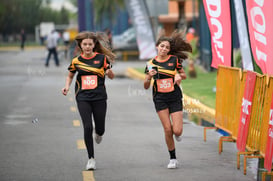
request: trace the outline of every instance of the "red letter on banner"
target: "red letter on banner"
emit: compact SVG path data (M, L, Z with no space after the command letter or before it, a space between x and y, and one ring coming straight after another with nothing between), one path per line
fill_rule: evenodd
M209 27L211 34L212 59L212 63L211 66L215 68L217 68L219 64L227 66L231 66L231 30L230 9L230 1L224 0L203 0L203 2L208 22Z
M272 49L273 45L273 26L272 22L273 16L273 0L247 0L246 2L248 21L249 32L251 44L251 47L255 61L259 66L264 74L268 74L273 75L273 53Z
M245 86L244 90L244 94L242 102L241 112L239 126L237 142L237 149L240 151L245 151L245 149L247 138L249 125L251 112L252 104L252 100L255 86L256 78L256 73L249 71L247 71Z
M268 137L266 147L266 149L264 163L264 167L269 171L271 171L272 164L273 150L273 93L272 95L271 107L270 111L269 120Z

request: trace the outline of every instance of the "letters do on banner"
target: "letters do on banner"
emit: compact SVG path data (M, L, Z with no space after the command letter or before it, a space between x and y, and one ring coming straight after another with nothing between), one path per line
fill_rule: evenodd
M219 64L227 66L231 66L231 27L230 10L230 6L229 1L213 0L203 0L203 2L208 22L211 34L212 59L212 67L217 68Z
M256 62L259 66L264 74L268 74L273 75L273 53L272 49L273 45L273 26L271 22L273 18L273 13L272 15L273 7L273 1L263 0L247 0L246 3L248 19L249 32L251 44L251 46L254 58Z

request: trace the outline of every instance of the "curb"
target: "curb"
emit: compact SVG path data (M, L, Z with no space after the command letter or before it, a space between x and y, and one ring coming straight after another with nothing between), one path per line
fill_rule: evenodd
M189 96L184 93L183 94L183 102L184 108L183 112L185 112L189 114L192 114L198 117L198 123L196 124L201 124L202 119L210 123L215 124L215 109L209 107L200 102L196 99ZM133 68L128 67L125 73L125 75L128 77L133 79L144 80L145 78L145 74L143 73L141 73Z
M22 51L20 46L19 45L17 46L6 46L0 47L0 51ZM42 49L47 50L46 46L26 46L25 45L24 50L33 50L35 49L44 50ZM59 49L60 51L64 49L64 46L63 45L59 45L58 47L58 51Z

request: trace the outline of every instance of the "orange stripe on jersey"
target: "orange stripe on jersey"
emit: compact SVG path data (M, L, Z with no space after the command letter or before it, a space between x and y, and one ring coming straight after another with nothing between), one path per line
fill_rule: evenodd
M176 74L176 70L171 71L173 70L159 69L161 68L157 69L160 71L158 72L162 74L174 76Z
M172 77L174 77L175 73L176 75L176 69L175 71L167 70L161 70L163 71L159 70L159 73L162 74Z
M90 65L86 64L81 61L78 60L78 58L74 58L72 61L72 65L69 70L71 71L75 71L76 70L76 66L80 69L81 69L88 72L95 72L93 73L100 75L98 76L104 77L104 70L102 66L102 68L98 68L90 67Z
M107 69L107 65L108 67L106 56L104 58L104 69Z
M93 72L97 74L102 77L104 77L104 69L103 68L99 68L101 69L91 67L88 65L81 63L83 64L79 64L77 65L79 69L81 69L88 72Z

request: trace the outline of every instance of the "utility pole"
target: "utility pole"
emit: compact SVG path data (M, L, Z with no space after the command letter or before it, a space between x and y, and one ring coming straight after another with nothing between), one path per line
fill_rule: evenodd
M79 27L79 31L83 31L87 30L88 31L92 31L94 29L93 18L93 0L78 0L78 17Z

